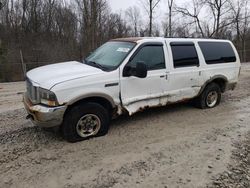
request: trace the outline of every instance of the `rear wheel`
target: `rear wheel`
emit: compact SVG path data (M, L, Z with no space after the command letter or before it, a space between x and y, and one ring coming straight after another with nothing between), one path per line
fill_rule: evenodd
M75 142L80 141L91 138L91 137L100 136L107 134L109 127L110 118L108 111L101 105L96 103L88 102L86 103L80 104L76 106L69 110L65 116L64 121L62 127L62 132L65 139L70 142Z
M221 90L218 84L214 83L210 83L212 84L207 85L203 92L202 93L199 97L195 99L195 105L200 108L203 109L209 108L213 108L220 104L221 98Z

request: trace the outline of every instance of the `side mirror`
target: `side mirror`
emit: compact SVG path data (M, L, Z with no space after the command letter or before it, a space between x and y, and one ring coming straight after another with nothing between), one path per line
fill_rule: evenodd
M124 77L128 77L132 76L132 67L130 65L127 65L124 67L123 74Z
M129 64L125 66L123 72L123 76L126 77L134 76L140 78L146 78L147 76L147 72L148 72L146 64L143 62L139 62L137 63L135 68L130 66Z
M138 62L136 65L135 75L134 76L141 78L146 78L147 76L147 72L148 72L146 64L143 62Z

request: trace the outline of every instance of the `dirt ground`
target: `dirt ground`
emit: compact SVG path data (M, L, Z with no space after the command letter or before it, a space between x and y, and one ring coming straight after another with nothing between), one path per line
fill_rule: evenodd
M131 117L123 116L113 121L108 136L97 138L73 144L65 142L58 133L47 132L25 120L26 115L21 102L22 97L21 93L25 90L24 82L4 84L0 84L0 187L42 187L46 188L51 187L75 188L86 187L100 188L115 187L141 187L145 188L149 187L181 187L250 187L250 156L249 152L250 136L250 64L243 64L239 85L236 90L228 92L223 96L221 105L216 108L208 110L197 109L188 104L179 104L166 107L151 109L137 114Z

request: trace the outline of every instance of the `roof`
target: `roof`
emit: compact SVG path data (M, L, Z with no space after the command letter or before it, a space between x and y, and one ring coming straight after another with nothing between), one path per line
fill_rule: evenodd
M133 42L138 43L138 42L143 40L144 41L148 41L157 40L161 41L165 40L172 41L178 41L176 42L181 41L227 41L229 40L220 39L204 38L171 38L155 37L130 37L128 38L119 38L110 40L110 41L114 41L129 42Z

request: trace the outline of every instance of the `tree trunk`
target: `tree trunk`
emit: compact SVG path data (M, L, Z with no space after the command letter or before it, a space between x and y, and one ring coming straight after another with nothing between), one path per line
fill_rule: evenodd
M172 37L172 7L173 6L169 7L169 37Z
M149 0L150 6L150 17L149 30L149 35L151 38L152 34L152 24L153 10L153 4L152 6L153 0Z

